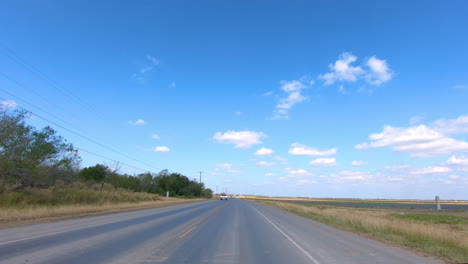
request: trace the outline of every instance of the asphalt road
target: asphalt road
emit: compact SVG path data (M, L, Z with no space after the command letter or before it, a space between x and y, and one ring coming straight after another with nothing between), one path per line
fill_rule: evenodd
M357 263L361 264L378 263L430 264L439 262L419 256L413 253L332 228L264 205L235 199L224 201L210 201L146 210L122 213L13 228L0 229L0 263L68 263L197 263L277 263L281 264L310 263L318 264L333 263Z

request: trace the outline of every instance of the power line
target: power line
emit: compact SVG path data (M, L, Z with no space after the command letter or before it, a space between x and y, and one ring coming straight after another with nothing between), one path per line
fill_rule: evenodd
M55 105L52 103L46 98L32 89L18 81L2 72L0 72L0 75L4 77L4 78L20 87L21 87L29 91L40 98L52 105ZM66 111L65 109L57 105L54 106L56 107L62 111ZM74 118L81 119L76 117L78 116L73 115Z
M86 149L75 147L80 151L84 152L100 157L117 163L122 164L129 167L143 171L147 171L147 170L124 163L120 161L115 160L101 155L96 153L85 150Z
M5 50L6 50L5 54L11 59L20 64L37 77L41 79L47 83L52 87L68 97L69 99L73 99L79 104L93 114L99 114L91 105L79 97L74 94L69 90L62 86L36 67L29 63L15 52L15 51L0 41L0 46Z
M16 105L16 107L29 112L33 114L39 118L44 120L69 132L73 134L89 141L113 152L121 155L140 163L158 170L164 170L161 168L159 168L147 163L143 162L125 154L113 149L98 142L80 134L57 123L39 115L25 108L18 105ZM0 97L1 100L7 100L1 97Z
M86 132L80 128L77 127L69 122L58 117L53 114L50 113L37 106L36 106L25 100L13 94L8 91L1 88L0 87L0 91L2 91L8 94L17 100L21 101L26 104L35 108L42 112L55 118L60 121L69 125L76 129L81 130L79 131Z

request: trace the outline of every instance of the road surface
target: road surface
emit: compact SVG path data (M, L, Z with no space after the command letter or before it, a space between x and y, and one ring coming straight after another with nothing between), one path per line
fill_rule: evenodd
M227 201L210 201L146 210L121 213L13 228L0 229L0 263L68 263L177 263L266 263L292 264L311 263L315 264L336 263L357 263L361 264L380 263L430 264L439 262L419 256L413 253L332 228L310 220L263 205L232 198Z

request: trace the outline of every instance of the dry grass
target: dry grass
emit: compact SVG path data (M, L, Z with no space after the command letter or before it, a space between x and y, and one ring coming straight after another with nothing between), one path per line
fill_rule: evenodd
M0 213L0 227L8 227L21 225L35 223L59 220L94 215L106 214L110 213L127 211L141 209L153 208L200 201L203 199L190 199L164 198L157 201L151 201L135 203L119 203L91 205L73 205L51 206L40 206L17 208L1 208Z
M140 192L133 192L121 189L117 189L109 185L105 185L101 191L101 185L88 186L79 183L68 186L57 186L47 189L27 189L21 192L12 192L0 194L0 226L12 226L71 218L85 216L141 209L152 208L199 201L203 199L191 199L163 198L155 194Z
M424 218L398 217L402 213L397 210L383 209L369 209L323 206L308 206L286 202L257 200L284 210L344 229L398 245L419 250L455 263L464 263L468 262L468 220L464 218L459 218L462 220L447 224L443 221L434 222ZM452 221L455 218L451 216Z

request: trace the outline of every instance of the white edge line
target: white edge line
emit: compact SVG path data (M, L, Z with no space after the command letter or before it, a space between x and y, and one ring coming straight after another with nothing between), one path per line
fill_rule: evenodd
M317 260L308 252L303 248L296 242L290 237L274 223L262 213L257 209L255 207L251 206L254 210L262 216L274 227L284 236L295 246L303 253L315 264L319 264L321 263Z

